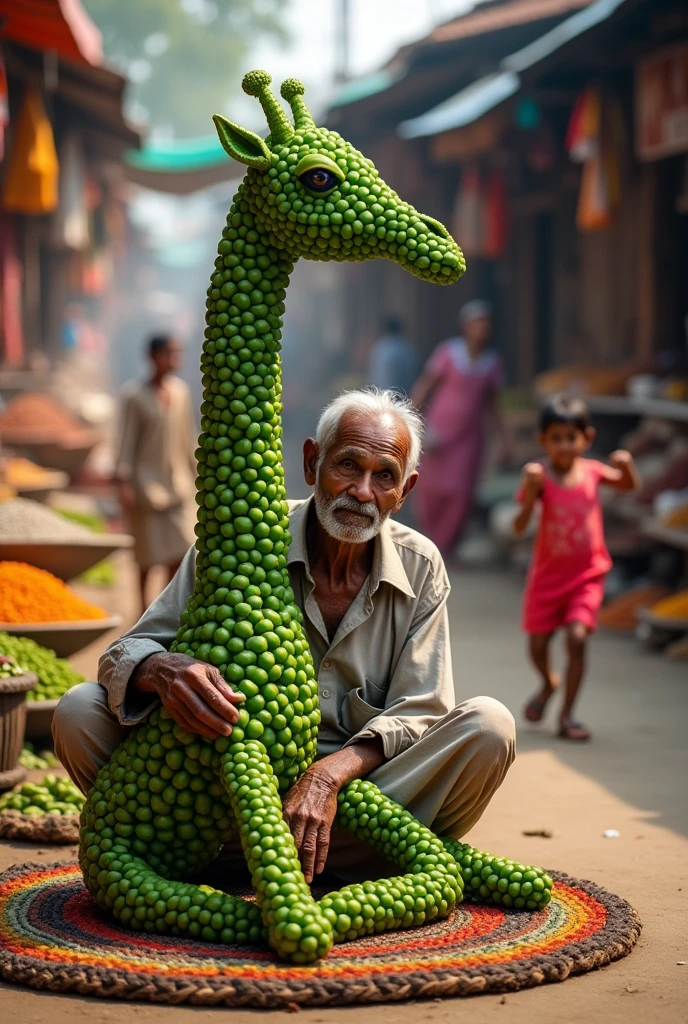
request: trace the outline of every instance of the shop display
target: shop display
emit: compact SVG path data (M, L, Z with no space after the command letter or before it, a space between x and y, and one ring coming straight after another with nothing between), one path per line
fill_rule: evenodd
M82 599L52 574L24 563L0 561L0 622L15 624L42 623L92 620L108 617L106 612Z
M18 811L22 814L33 817L49 814L79 814L85 801L84 796L71 780L48 773L39 783L24 782L17 790L0 796L0 812L7 810Z
M28 701L41 701L57 699L73 686L84 681L84 677L73 669L67 661L56 656L53 651L43 647L30 639L0 632L0 655L13 657L20 665L38 677L38 682L35 688L27 693Z
M669 591L666 587L656 584L647 584L630 590L611 600L602 607L598 615L598 623L600 627L610 630L617 630L621 632L634 632L638 624L638 612L642 609L649 608L668 595Z
M381 180L374 165L335 132L317 128L303 99L304 86L290 78L280 91L293 110L293 128L270 89L270 75L257 70L244 76L243 91L259 98L271 131L267 141L219 116L214 118L221 142L228 154L249 167L230 210L208 292L206 334L201 361L204 391L198 461L197 565L195 586L171 649L213 664L246 699L231 737L210 742L183 731L163 708L130 733L98 775L81 818L80 861L85 883L96 901L131 929L229 943L268 941L281 957L303 965L327 954L333 943L443 917L462 899L465 878L474 897L501 906L544 907L551 899L552 880L541 871L479 853L464 844L436 836L367 780L352 781L339 792L338 823L381 852L402 871L401 876L343 888L316 903L301 871L298 851L282 814L281 795L306 771L315 756L319 720L317 680L287 571L289 536L282 456L280 341L286 291L295 260L301 257L324 260L364 260L385 256L426 281L451 284L466 267L460 249L440 224L412 209ZM212 860L237 827L258 898L256 904L183 881Z
M68 519L63 515L44 505L26 498L16 498L0 503L0 543L24 543L89 542L93 532L81 523Z
M24 392L9 401L0 414L0 439L3 443L20 445L31 441L45 439L57 443L71 441L83 432L83 424L57 400L48 395L37 392Z
M21 766L29 770L47 770L54 767L57 767L60 763L52 750L44 750L37 754L33 744L25 741L18 759Z
M653 615L663 618L670 619L684 620L688 621L688 590L684 590L670 597L664 599L653 605L650 609Z

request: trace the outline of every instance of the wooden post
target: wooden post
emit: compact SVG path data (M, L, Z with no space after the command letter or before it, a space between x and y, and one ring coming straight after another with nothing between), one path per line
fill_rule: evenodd
M650 361L653 355L656 326L656 210L657 188L657 168L655 164L644 164L642 168L639 193L638 228L636 251L638 259L638 275L636 297L637 323L636 357L642 362Z

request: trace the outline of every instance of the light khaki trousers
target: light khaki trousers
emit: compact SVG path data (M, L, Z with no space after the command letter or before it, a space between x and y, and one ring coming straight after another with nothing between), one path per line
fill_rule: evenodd
M402 805L432 830L459 839L478 821L504 778L515 756L515 722L507 708L492 697L479 696L462 702L405 751L372 772L368 777L389 797ZM77 786L85 793L90 789L100 768L126 736L128 729L120 725L109 709L105 690L98 683L83 683L72 688L61 699L53 717L53 735L56 754ZM371 850L343 831L334 831L328 867L342 875L342 869L364 861L369 865Z

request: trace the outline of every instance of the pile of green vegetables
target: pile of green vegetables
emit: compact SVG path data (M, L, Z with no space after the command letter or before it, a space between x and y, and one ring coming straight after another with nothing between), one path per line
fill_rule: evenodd
M46 770L58 766L60 763L52 750L44 750L39 753L36 752L33 744L26 740L18 759L20 765L28 769Z
M31 639L0 632L0 654L13 658L23 671L32 672L38 677L38 685L27 693L27 701L41 701L58 699L73 686L84 681L84 677L73 669L66 660L58 658L53 651L43 647Z
M0 679L20 676L25 674L25 670L18 664L14 658L7 656L0 655Z
M26 782L17 789L0 797L0 810L16 810L29 817L37 817L48 814L64 815L79 814L85 801L84 796L70 780L48 773L40 783Z

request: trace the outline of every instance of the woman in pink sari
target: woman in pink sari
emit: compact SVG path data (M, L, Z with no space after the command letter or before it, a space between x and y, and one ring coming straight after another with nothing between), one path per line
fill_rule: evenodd
M491 417L500 435L504 459L508 451L507 437L498 401L503 381L503 371L499 356L486 348L493 327L490 306L481 300L473 300L461 310L459 321L462 333L441 343L435 350L413 390L412 399L419 408L427 403L425 415L427 430L422 470L416 489L416 507L421 529L438 547L445 558L450 559L468 521L483 459L487 420Z

